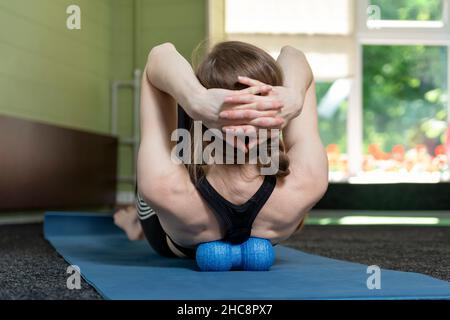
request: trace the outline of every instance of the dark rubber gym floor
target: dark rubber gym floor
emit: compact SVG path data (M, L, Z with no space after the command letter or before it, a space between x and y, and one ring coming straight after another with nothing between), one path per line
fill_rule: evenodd
M424 273L450 282L450 228L442 227L432 227L372 226L368 227L354 226L307 226L301 233L293 237L284 244L304 251L334 258L357 262L370 265L375 264L383 268ZM0 299L101 299L94 289L83 281L81 290L67 290L66 285L67 276L66 271L67 265L64 261L43 238L42 229L42 224L0 226Z

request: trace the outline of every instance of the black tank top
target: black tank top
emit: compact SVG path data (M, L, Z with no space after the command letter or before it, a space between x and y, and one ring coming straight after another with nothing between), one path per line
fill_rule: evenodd
M260 211L271 195L276 185L276 177L272 176L265 176L264 182L255 194L245 203L241 205L236 205L223 198L211 185L204 175L198 181L196 187L199 192L225 229L225 236L223 240L235 244L239 244L244 242L249 239L253 223Z

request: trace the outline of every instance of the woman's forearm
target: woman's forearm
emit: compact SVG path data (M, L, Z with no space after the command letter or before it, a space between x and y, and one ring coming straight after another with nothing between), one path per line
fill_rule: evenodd
M184 109L192 118L196 112L194 98L206 90L198 80L190 64L179 54L174 46L170 43L166 43L155 47L150 52L146 68L147 77L154 87L172 96Z

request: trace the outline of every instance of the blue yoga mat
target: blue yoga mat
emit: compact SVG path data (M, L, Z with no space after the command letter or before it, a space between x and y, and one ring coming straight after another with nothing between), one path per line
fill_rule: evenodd
M124 233L115 226L110 216L78 213L47 213L45 217L45 237L64 258L69 263L80 267L83 278L90 284L106 299L197 300L235 300L246 299L250 300L265 299L271 300L310 299L450 299L450 283L420 274L387 270L381 270L381 289L368 290L367 285L367 266L358 264L321 257L281 246L276 247L277 261L270 272L247 272L241 271L200 273L194 261L190 260L164 258L157 255L145 241L134 242L128 241Z

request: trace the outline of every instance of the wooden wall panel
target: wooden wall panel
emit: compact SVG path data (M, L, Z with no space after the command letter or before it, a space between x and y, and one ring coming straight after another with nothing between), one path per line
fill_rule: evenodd
M33 209L53 209L76 208L100 206L111 206L115 204L116 193L117 139L109 136L75 130L8 117L0 116L0 210Z

